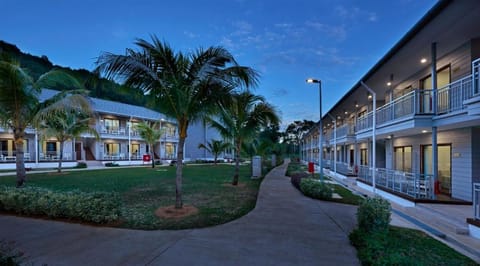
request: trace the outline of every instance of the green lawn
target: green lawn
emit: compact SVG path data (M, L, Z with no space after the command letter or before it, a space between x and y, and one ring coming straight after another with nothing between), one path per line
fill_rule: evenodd
M386 234L373 233L367 234L359 230L355 230L350 236L351 242L357 249L359 258L363 265L435 265L479 265L471 259L457 252L453 249L429 236L421 231L391 226Z
M231 165L206 165L202 166L184 166L183 191L184 204L192 205L200 209L198 214L182 219L160 219L153 213L157 208L174 204L175 200L175 167L157 167L153 169L147 167L115 168L104 170L90 170L66 172L62 174L49 173L43 174L28 174L27 186L41 187L57 191L68 191L76 189L87 192L102 191L120 193L122 200L122 210L120 227L140 229L179 229L204 227L224 223L235 219L249 212L255 206L258 189L261 181L250 179L250 166L241 166L240 177L240 182L244 186L234 187L228 186L232 179L235 168ZM14 186L15 177L0 177L0 185Z

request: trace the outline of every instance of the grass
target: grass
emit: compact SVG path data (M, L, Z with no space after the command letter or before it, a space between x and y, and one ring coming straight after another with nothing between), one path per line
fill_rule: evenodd
M175 204L175 167L162 167L150 168L146 167L124 168L114 168L103 170L91 170L66 172L61 174L47 173L29 174L27 184L29 186L46 188L57 191L68 191L76 189L87 192L99 191L118 192L122 199L122 210L120 227L139 229L176 229L197 228L221 224L235 219L244 215L254 208L259 187L261 180L250 180L250 165L240 167L240 183L246 185L237 187L228 186L232 179L234 167L230 165L204 165L200 166L184 166L183 189L183 198L184 204L193 205L199 209L199 213L182 219L159 219L154 213L157 208ZM0 185L14 186L15 182L15 176L0 177Z
M479 265L471 259L457 252L453 249L429 236L421 231L391 226L387 233L366 234L357 229L349 236L352 243L357 249L359 258L363 265Z
M353 205L359 205L363 199L362 197L353 193L341 185L337 184L329 184L333 189L332 193L336 193L342 197L341 199L332 198L328 199L323 199L326 200L341 203ZM288 176L299 176L302 178L308 178L313 176L309 173L307 173L307 166L297 162L291 162L288 166L286 174ZM323 175L324 180L331 180L331 178L325 175ZM312 177L315 179L319 179L319 174L317 173Z

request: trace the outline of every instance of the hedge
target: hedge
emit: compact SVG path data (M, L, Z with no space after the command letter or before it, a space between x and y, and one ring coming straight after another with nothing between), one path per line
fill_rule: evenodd
M67 192L61 192L40 188L29 187L19 188L4 186L0 188L0 210L11 212L24 215L33 215L46 216L50 218L62 218L87 222L100 223L109 223L117 220L120 215L120 202L119 197L116 193L96 192L89 193L76 190Z

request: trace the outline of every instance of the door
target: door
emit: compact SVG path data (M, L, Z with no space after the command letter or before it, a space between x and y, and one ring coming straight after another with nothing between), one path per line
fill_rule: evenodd
M438 146L438 178L440 191L439 192L446 195L451 195L451 144L443 144ZM421 172L426 175L433 175L432 166L432 145L423 145L422 148L422 157Z
M82 143L77 142L76 144L75 142L75 158L78 162L78 160L82 160Z

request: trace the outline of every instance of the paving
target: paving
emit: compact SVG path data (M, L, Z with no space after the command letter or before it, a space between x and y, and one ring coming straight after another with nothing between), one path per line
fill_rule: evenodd
M291 185L289 179L284 175L287 163L271 171L261 184L256 207L249 214L229 223L208 228L174 231L146 231L96 227L37 219L25 218L4 215L0 216L0 239L14 241L19 249L24 251L30 262L36 265L46 264L51 265L361 265L356 256L356 250L349 243L348 234L356 225L355 219L356 207L348 205L313 200L305 197Z

